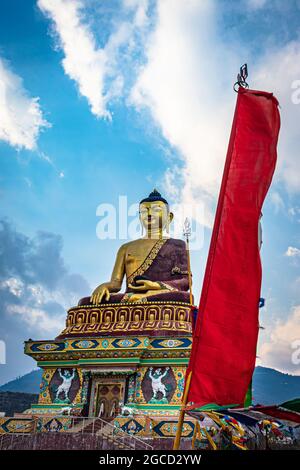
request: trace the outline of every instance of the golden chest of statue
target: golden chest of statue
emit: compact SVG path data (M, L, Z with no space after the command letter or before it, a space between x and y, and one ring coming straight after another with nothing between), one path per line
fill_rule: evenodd
M154 246L157 242L157 240L147 239L139 239L124 245L125 251L124 258L125 272L127 278L139 268L147 257Z

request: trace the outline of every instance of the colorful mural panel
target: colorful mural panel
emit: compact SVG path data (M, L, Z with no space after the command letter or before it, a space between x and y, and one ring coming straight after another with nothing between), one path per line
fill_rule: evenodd
M176 421L162 420L155 424L155 422L153 423L152 432L156 437L174 437L176 434L178 423L178 421ZM182 430L182 437L191 437L193 436L194 428L194 423L190 422L184 422Z
M13 433L29 433L33 432L34 428L34 423L32 419L9 418L8 418L3 417L5 418L0 418L0 434Z
M37 432L66 432L72 425L72 418L55 416L56 417L51 418L47 417L41 417L38 419L37 428Z
M144 398L147 403L156 404L167 404L171 402L174 393L176 388L176 380L173 373L172 369L169 367L149 367L146 372L142 381L141 386Z
M168 405L180 405L184 384L184 377L186 368L183 366L175 366L171 367L167 366L158 366L152 367L141 367L137 373L136 377L135 400L138 405L148 404L161 405L163 404Z
M58 403L69 404L73 402L79 390L80 386L80 379L77 371L74 367L73 369L67 368L58 368L53 375L49 387L50 395L52 403Z

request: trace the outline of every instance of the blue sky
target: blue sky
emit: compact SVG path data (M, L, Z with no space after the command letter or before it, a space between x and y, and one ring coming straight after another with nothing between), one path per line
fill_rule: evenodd
M30 338L41 339L54 338L63 326L66 309L98 284L109 278L116 250L124 240L99 240L96 234L97 218L96 211L99 204L110 203L117 207L120 194L127 196L129 205L138 201L156 187L167 197L171 204L199 205L204 209L197 220L197 228L204 231L204 247L192 251L195 293L199 297L214 213L236 97L231 88L240 65L248 62L250 87L274 91L281 104L282 125L276 174L263 211L263 294L267 305L261 312L261 323L267 328L261 333L258 363L293 373L300 373L300 366L292 357L296 342L300 340L300 250L299 229L300 213L299 104L292 96L300 76L300 2L268 0L223 1L177 0L116 0L111 2L91 0L46 0L32 1L2 0L0 20L0 217L4 222L1 233L1 338L7 345L7 365L0 365L0 384L35 367L33 361L22 354L22 340Z

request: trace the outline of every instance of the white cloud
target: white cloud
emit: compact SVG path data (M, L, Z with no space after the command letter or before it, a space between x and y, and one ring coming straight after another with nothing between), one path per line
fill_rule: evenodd
M227 148L234 108L235 97L232 91L232 82L241 63L240 52L232 39L229 44L217 33L218 15L216 2L191 0L157 0L157 20L155 28L146 45L146 63L140 70L138 78L131 94L131 103L139 109L149 109L154 121L160 128L164 136L182 159L181 178L177 179L178 165L174 170L168 169L165 176L165 183L170 195L177 193L179 188L181 202L193 204L200 199L205 203L204 225L211 226ZM275 181L280 180L289 192L299 192L300 187L299 126L300 104L296 104L292 97L294 80L299 79L300 43L295 41L283 46L271 49L267 45L260 58L254 57L250 68L250 88L273 91L280 103L282 123L278 151L278 165L275 175ZM283 207L283 201L279 194L274 192L273 203L278 210ZM248 3L254 8L264 7L265 1L253 1ZM242 54L252 60L251 51L244 47Z
M262 8L267 4L268 0L247 0L247 7L251 10L258 10Z
M23 305L12 304L7 307L7 312L12 315L20 315L22 321L29 325L36 330L42 332L55 334L63 328L64 322L64 318L61 316L60 318L49 314L47 312L40 308Z
M181 202L187 204L201 199L205 203L206 211L203 222L206 226L212 224L214 206L220 183L234 106L235 97L232 91L232 84L229 80L236 75L237 65L234 54L227 49L217 37L216 28L216 12L214 2L206 1L188 0L184 2L180 0L162 0L157 3L157 22L155 30L148 40L146 48L147 63L141 69L136 83L131 94L131 103L139 109L148 108L154 120L160 127L164 136L179 154L182 160L181 174L183 179L183 185L181 189ZM226 63L226 75L220 76L220 64ZM174 187L171 193L178 189L180 183L173 177ZM167 175L169 185L172 180L169 169Z
M251 75L251 88L268 90L273 92L280 102L281 126L278 149L278 162L275 177L284 183L286 189L291 193L298 193L300 189L300 169L299 146L300 130L299 126L300 114L300 104L293 103L293 92L295 91L292 87L294 81L300 78L299 72L300 54L300 41L293 41L282 47L277 49L267 50L265 55L261 57Z
M22 320L26 323L24 333L28 328L28 324L32 329L32 333L42 335L46 332L56 334L63 328L67 308L77 304L79 297L90 292L90 288L84 278L78 274L70 273L66 267L62 255L62 238L52 233L40 232L33 239L19 232L6 220L2 220L0 224L0 246L5 247L5 252L0 251L0 310L2 314L4 326L13 325L8 328L9 335L16 325L23 325Z
M294 207L289 207L288 211L287 212L288 216L293 220L294 219L296 219L296 221L300 222L300 219L298 218L300 214L300 208L296 206Z
M109 117L109 113L106 108L106 99L103 95L104 81L104 76L106 72L107 62L107 58L104 51L96 48L94 37L82 20L81 13L82 4L80 1L64 0L38 0L38 5L40 9L54 21L55 27L60 39L61 45L64 51L63 67L68 76L78 83L80 93L87 98L93 113L98 116Z
M38 5L42 12L54 22L56 32L59 38L60 45L65 55L62 64L66 74L77 83L81 95L87 98L93 114L99 117L111 119L111 114L108 108L109 101L120 95L123 89L124 81L121 71L120 60L117 60L120 47L125 44L133 46L134 42L133 36L136 28L141 28L145 24L148 0L124 0L124 8L132 11L133 15L132 21L121 21L109 37L103 49L97 46L96 39L85 19L84 12L84 4L79 0L38 0Z
M46 154L44 152L37 149L36 153L39 158L40 158L51 166L53 167L59 178L63 178L65 176L63 171L59 170L53 160Z
M287 372L298 374L300 373L300 351L300 305L298 305L292 309L292 310L286 321L277 321L273 326L268 328L269 331L266 331L268 338L259 346L258 353L259 358L262 365L275 368Z
M299 249L295 247L289 246L285 254L285 255L289 257L293 257L300 256L300 249Z
M43 117L38 98L29 96L28 92L23 87L22 79L11 70L9 64L0 57L0 139L6 142L10 145L17 148L24 148L30 150L34 150L41 130L46 127L49 127L49 124Z
M13 295L17 297L21 297L24 291L24 283L18 278L11 277L1 282L0 283L0 288L8 288L9 292L13 294Z
M18 301L18 303L12 303L6 306L6 312L12 315L20 315L22 321L24 321L27 325L31 325L33 329L41 334L48 333L57 334L57 332L63 329L65 318L65 312L61 313L62 305L66 310L71 304L76 304L78 300L74 293L61 291L60 288L50 290L37 283L35 284L26 284L20 278L12 277L0 282L0 288L3 293L6 288ZM46 310L50 305L50 311Z
M270 199L274 207L276 213L277 213L285 208L285 205L283 200L279 193L276 191L272 191L270 195Z
M25 177L23 178L29 189L30 188L32 187L32 182L29 178Z
M124 0L124 5L126 8L135 10L134 19L133 21L136 26L140 27L144 26L147 20L147 18L148 0Z
M294 217L296 215L297 211L294 207L290 207L288 210L288 212L289 216Z

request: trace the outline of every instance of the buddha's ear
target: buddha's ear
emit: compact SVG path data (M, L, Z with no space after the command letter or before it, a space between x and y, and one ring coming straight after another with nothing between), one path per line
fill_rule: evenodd
M171 223L174 217L174 215L171 211L169 214L169 223Z

